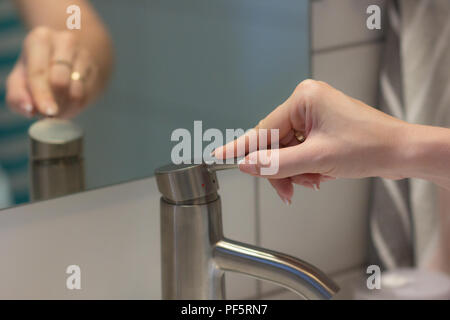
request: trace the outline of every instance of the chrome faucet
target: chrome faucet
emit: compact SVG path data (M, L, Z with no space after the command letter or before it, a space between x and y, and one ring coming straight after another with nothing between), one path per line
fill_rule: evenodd
M30 166L31 196L32 200L44 200L83 191L85 188L85 177L83 155L83 133L82 129L72 122L67 120L51 118L47 118L36 122L29 128L30 154Z
M163 299L225 299L224 274L226 270L248 275L252 277L276 283L293 291L306 299L329 299L339 290L338 286L320 270L310 264L288 255L227 239L223 236L220 198L217 192L219 187L216 174L216 170L222 170L236 167L236 165L218 165L194 164L190 165L169 165L158 168L155 172L158 188L162 195L160 202L161 210L161 227L162 295Z

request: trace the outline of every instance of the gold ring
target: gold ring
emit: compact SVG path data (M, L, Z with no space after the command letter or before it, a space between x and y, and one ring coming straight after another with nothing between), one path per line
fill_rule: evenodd
M71 79L74 81L80 81L84 82L85 80L85 78L81 76L81 73L77 71L73 71L71 75Z
M295 135L296 139L300 142L298 143L302 143L304 142L306 138L304 136L301 132L295 131Z
M57 59L53 61L53 65L59 64L60 65L66 66L67 67L71 70L73 66L73 64L69 61L61 59Z

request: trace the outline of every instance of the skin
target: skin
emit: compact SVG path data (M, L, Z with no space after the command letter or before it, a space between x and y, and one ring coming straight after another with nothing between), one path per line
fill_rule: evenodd
M29 30L29 32L24 40L21 55L6 81L7 102L12 110L28 117L35 115L54 116L65 118L73 117L78 113L102 91L110 75L113 61L111 40L105 28L88 1L80 0L75 3L81 8L81 30L69 30L66 26L66 21L69 16L66 12L67 7L74 4L72 0L15 0L16 5ZM72 79L72 72L77 72L82 76L77 80ZM68 63L54 63L61 60Z
M266 176L284 202L290 203L293 195L293 183L311 188L318 189L321 182L338 178L354 178L381 177L390 179L419 178L431 181L445 189L450 190L450 129L444 128L411 124L395 118L350 97L323 82L306 80L299 84L291 96L261 121L253 130L266 129L279 129L279 170L277 174ZM261 168L270 164L260 161L262 155L270 154L270 150L249 150L248 133L214 151L214 156L219 159L245 156L239 167L242 172L255 176L261 176ZM304 142L299 141L296 137L296 133L304 136Z

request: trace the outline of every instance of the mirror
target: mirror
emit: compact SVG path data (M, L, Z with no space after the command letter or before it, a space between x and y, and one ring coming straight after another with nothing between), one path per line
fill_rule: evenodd
M155 168L170 161L171 150L179 141L171 141L172 131L183 127L193 133L194 121L200 121L204 133L208 128L227 129L250 129L265 115L287 98L298 83L309 76L309 56L310 50L309 27L309 0L147 0L135 1L115 0L90 0L108 27L115 46L115 71L107 89L95 103L73 120L84 131L84 189L91 189L151 176ZM13 205L29 201L29 166L21 164L21 190L14 189L14 170L6 166L1 158L2 169L0 180L8 178L11 183L2 185L0 192L13 191ZM22 150L29 147L28 137L25 130L20 138ZM1 157L7 157L6 148L19 148L11 141L2 147ZM6 114L6 108L2 96L2 112Z

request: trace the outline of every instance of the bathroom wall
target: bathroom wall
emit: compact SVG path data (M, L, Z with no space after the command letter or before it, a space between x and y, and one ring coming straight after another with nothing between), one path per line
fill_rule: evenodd
M66 197L0 211L0 255L3 259L0 265L0 298L125 299L160 299L159 198L154 178L148 178ZM292 206L285 206L278 198L266 181L258 180L236 172L220 172L219 177L223 202L224 234L231 238L283 251L315 264L326 271L344 287L340 298L349 297L348 285L360 276L366 257L367 234L366 230L369 181L340 180L324 184L319 192L296 188ZM378 64L383 37L379 31L370 31L365 28L366 9L369 4L384 3L376 0L313 0L312 5L312 78L326 81L347 93L376 106ZM227 277L228 298L292 299L296 296L278 287L230 273ZM82 272L82 290L66 290L66 267L72 264L80 265Z
M292 206L288 207L284 206L267 183L260 182L260 222L259 237L262 245L286 252L307 260L322 268L334 277L344 288L337 298L348 298L351 293L349 289L354 282L361 279L362 273L366 258L368 236L367 231L367 216L370 184L368 180L340 180L323 184L319 192L296 187ZM380 56L383 43L383 35L381 31L366 29L366 8L374 3L384 9L384 0L312 0L312 78L327 82L346 93L373 106L377 106L378 75ZM269 299L282 299L297 298L294 294L284 289L280 289L275 286L264 284L261 289L263 297Z

